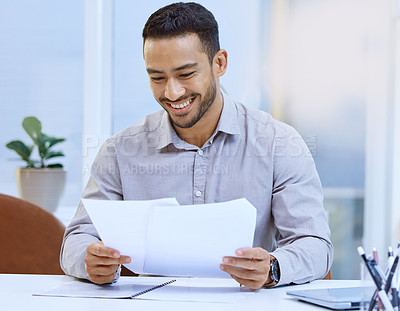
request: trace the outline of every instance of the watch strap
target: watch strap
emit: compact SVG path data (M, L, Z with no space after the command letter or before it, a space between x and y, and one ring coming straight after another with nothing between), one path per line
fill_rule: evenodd
M264 286L266 287L270 287L275 285L279 282L280 278L280 270L279 263L275 257L271 256L270 261L269 280Z

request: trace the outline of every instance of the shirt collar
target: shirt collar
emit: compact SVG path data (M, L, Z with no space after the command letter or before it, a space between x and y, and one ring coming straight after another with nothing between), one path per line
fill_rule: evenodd
M232 99L225 93L221 89L221 93L223 97L223 107L219 121L215 132L212 136L219 132L223 132L227 134L231 134L233 135L241 133L240 128L238 122L238 111L236 106ZM161 149L166 147L171 144L178 145L180 140L178 136L173 128L169 119L168 113L165 110L161 118L160 127L160 132L158 144L156 149Z
M160 133L157 147L157 149L161 149L168 146L169 145L174 143L173 139L174 133L176 137L176 135L174 130L170 122L168 114L165 110L163 112L160 124L160 129L159 127Z
M216 133L221 132L234 135L241 133L240 128L238 122L238 110L235 104L231 98L225 93L221 89L221 95L222 93L224 103L219 122L216 129Z

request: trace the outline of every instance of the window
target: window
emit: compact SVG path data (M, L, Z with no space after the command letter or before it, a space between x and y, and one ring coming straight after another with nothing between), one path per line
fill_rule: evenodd
M20 139L28 143L30 139L21 126L22 121L25 116L34 115L42 121L43 129L46 133L60 137L65 137L67 141L59 145L59 149L65 152L66 157L60 158L67 171L67 183L61 205L77 205L81 192L81 153L83 85L83 25L84 7L81 0L48 1L44 0L31 1L27 0L0 1L0 121L1 127L0 144L1 148L0 157L0 188L2 192L11 195L17 196L17 192L15 180L15 168L25 165L22 161L11 161L17 157L13 151L6 149L5 145L9 140Z

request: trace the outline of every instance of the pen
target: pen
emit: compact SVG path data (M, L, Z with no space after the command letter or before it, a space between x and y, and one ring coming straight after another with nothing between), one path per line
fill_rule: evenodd
M388 257L394 257L393 252L393 250L391 246L389 246L388 249Z
M385 273L386 274L388 274L392 265L393 265L394 260L394 256L392 247L389 246L388 249L388 260L387 267Z
M392 303L394 307L394 310L397 311L399 310L399 294L397 290L395 289L397 288L392 288Z
M392 292L392 303L396 310L398 310L399 299L398 298L398 293L396 288L397 287L392 285L393 278L399 261L399 255L398 253L391 267L390 271L385 288L385 292L388 293L391 288Z
M387 288L390 288L392 296L392 305L394 306L394 310L398 311L399 309L399 292L397 288L398 278L398 272L396 272L398 266L400 251L400 246L398 243L398 245L394 255L393 251L389 250L389 252L391 259L389 264L388 262L388 268L390 268L390 271L388 275L388 283L390 283L385 285L385 291L388 292Z
M392 304L394 308L395 311L399 311L399 292L397 286L398 288L398 275L399 271L394 270L394 274L392 280L391 279L391 284ZM389 246L388 253L388 268L393 266L395 260L394 259L393 249ZM398 244L396 252L398 255L399 246ZM386 273L389 274L389 273L390 272Z
M377 301L378 303L378 310L382 310L383 308L382 302L381 302L380 298L377 297L378 291L376 289L371 299L368 311L372 311L374 308ZM379 281L382 285L382 281L383 279L386 283L386 277L382 270L375 260L370 256L368 256L368 259L374 267L379 274L382 280L379 280Z
M374 259L375 260L378 265L379 263L378 253L376 248L373 248L372 254Z
M366 256L363 248L362 247L358 247L358 252L364 261L371 276L378 290L378 295L387 311L394 311L394 310L385 290L382 288L382 284L379 281L380 277L376 270L369 261Z
M385 274L380 267L376 261L376 260L370 257L368 258L370 262L374 267L378 273L381 279L382 280L378 280L382 283L386 283L387 278Z
M397 285L396 289L398 293L400 290L400 269L398 269L397 274ZM400 242L397 246L398 249L400 249Z
M392 266L391 267L389 275L387 279L387 281L385 287L385 292L388 293L391 287L392 280L396 269L399 261L399 256L397 255L394 261Z
M393 282L392 287L393 302L395 303L395 310L398 311L400 307L399 287L400 285L400 270L398 267L397 272L397 273L392 281ZM400 250L400 242L397 246L397 250ZM393 289L395 289L395 292L393 292Z

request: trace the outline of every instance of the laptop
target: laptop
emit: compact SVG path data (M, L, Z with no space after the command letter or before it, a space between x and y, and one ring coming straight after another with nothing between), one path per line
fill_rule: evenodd
M350 309L360 309L361 303L364 302L369 302L375 290L375 287L351 287L347 288L334 288L320 289L298 290L287 291L286 294L294 297L302 301L310 303L332 309L337 310Z

